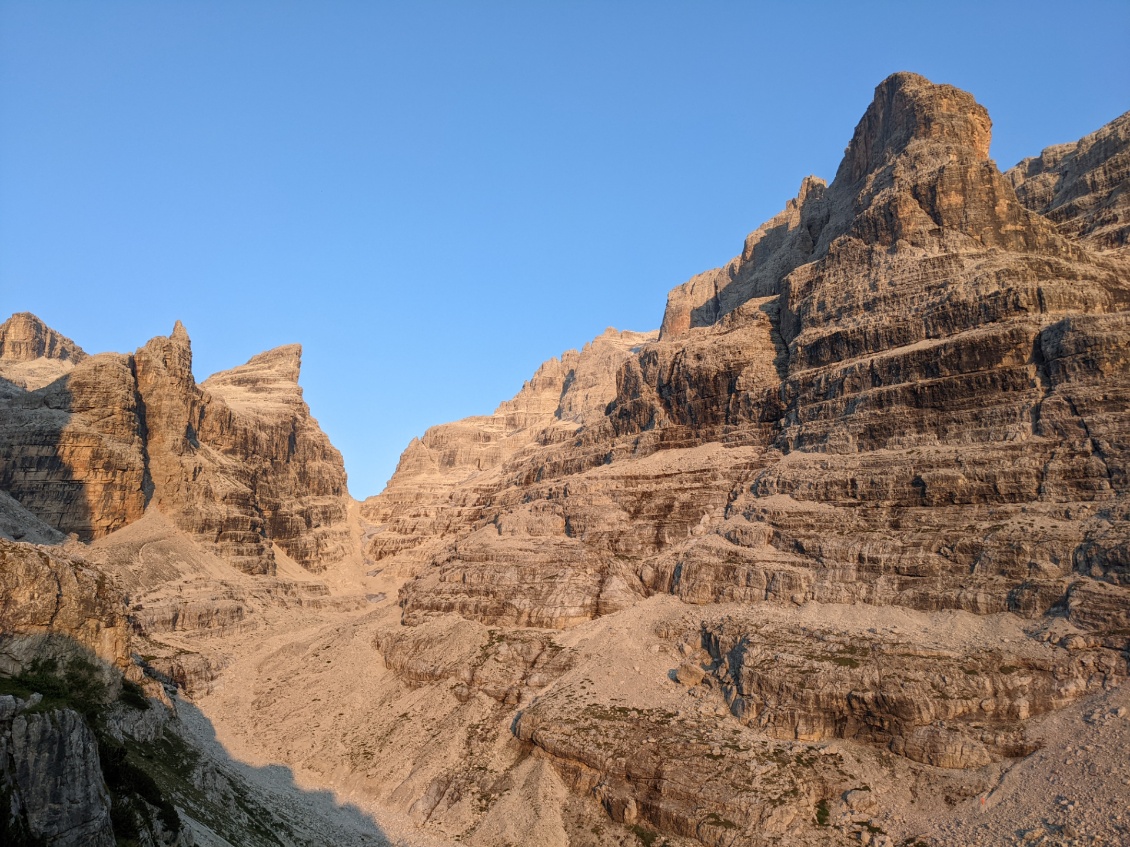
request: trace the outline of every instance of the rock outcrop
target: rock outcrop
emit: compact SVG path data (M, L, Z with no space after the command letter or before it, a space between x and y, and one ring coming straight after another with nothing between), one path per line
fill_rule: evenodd
M0 487L35 516L64 533L74 533L85 540L106 535L143 515L148 489L142 408L134 377L132 357L115 354L102 354L84 359L76 367L48 385L33 391L19 391L0 400Z
M45 548L0 540L0 672L13 673L41 654L43 640L61 639L85 648L108 664L123 670L129 665L129 627L124 596L100 572L85 561Z
M99 760L96 739L80 715L68 708L42 712L29 711L30 703L11 696L0 696L0 793L6 805L0 811L0 826L13 843L42 843L64 847L113 847L117 842L111 825L110 798L105 786Z
M67 354L68 370L49 385L0 384L0 530L63 545L50 527L93 541L88 560L130 590L130 621L153 675L190 689L250 751L398 809L422 828L483 847L525 833L546 843L605 847L630 839L675 845L916 843L915 821L990 797L1011 767L1040 756L1050 721L1119 690L1130 656L1130 259L1125 250L1126 117L1075 144L1050 149L1003 175L988 157L991 121L970 94L902 72L880 83L830 184L809 176L783 211L749 236L738 258L671 291L660 333L608 333L548 363L494 413L432 428L408 447L387 490L363 504L365 566L318 581L291 565L317 570L349 550L344 471L301 398L298 347L280 347L197 385L183 326L126 356ZM21 603L0 608L0 624L40 634L43 617L107 656L114 629L84 625L83 606L52 600L52 585L104 595L84 564L25 545L0 546ZM67 347L21 317L15 358ZM210 686L217 672L241 683Z
M179 321L170 336L155 338L132 355L104 354L90 357L30 316L16 316L7 323L6 348L22 364L61 361L78 363L48 385L27 392L12 384L0 399L0 488L46 524L87 541L101 538L139 519L149 506L161 510L183 529L212 546L244 572L273 573L275 545L309 570L319 570L345 556L350 540L345 524L348 501L343 460L311 417L297 383L301 351L297 344L259 355L242 367L218 374L199 387L193 377L190 339Z
M1130 241L1130 112L1076 142L1048 147L1038 156L1024 159L1006 173L1023 204L1056 223L1061 233L1079 239L1095 250L1125 250Z
M656 335L608 330L583 348L546 362L511 401L502 402L494 414L431 428L407 447L389 484L381 496L365 501L361 515L375 527L367 543L369 555L384 567L406 558L417 562L428 549L481 520L483 513L472 492L487 490L513 466L521 467L521 457L572 437L587 423L602 420L606 405L614 398L616 374L624 362Z
M768 615L760 619L735 616L703 626L702 643L708 651L707 666L736 718L775 738L817 741L844 737L878 743L912 760L943 768L971 768L1030 753L1036 746L1025 737L1023 727L1027 719L1056 709L1127 675L1126 657L1109 650L1071 650L1064 646L1034 641L1013 646L983 635L974 621L916 619L913 630L865 632L831 626L781 626ZM944 629L962 625L963 644L936 643L935 629Z
M400 593L403 623L427 633L452 613L494 627L575 627L662 593L702 608L700 659L674 676L724 699L730 717L760 737L757 768L784 757L807 768L741 788L718 728L698 717L672 737L668 715L592 702L579 717L558 686L536 700L515 722L515 735L554 761L565 783L601 801L613 819L715 844L787 828L842 792L815 748L833 739L896 753L912 783L939 769L975 771L1032 751L1026 722L1126 678L1130 529L1130 272L1118 230L1125 187L1123 119L1078 143L1004 175L988 157L991 124L985 110L966 92L903 73L885 79L856 129L831 185L809 177L783 212L750 235L739 258L672 291L659 337L620 348L614 383L603 374L587 414L564 425L557 362L547 363L519 397L492 416L436 427L408 448L387 491L365 503L371 556L407 579ZM873 628L795 627L788 614L751 613L721 619L709 610L719 603L770 604L776 609L901 606L924 632L959 614L1025 628L1016 645L1001 645L992 634L942 648ZM386 662L399 674L420 676L396 657L406 637L381 640ZM967 797L979 778L953 777L946 790ZM705 818L697 786L721 784Z
M87 357L86 353L69 339L48 327L32 313L16 313L0 326L0 379L6 380L21 388L32 390L49 384Z
M661 338L667 340L684 335L693 327L710 326L749 300L779 294L782 279L794 269L810 260L819 238L822 219L820 215L812 216L810 204L818 206L827 187L824 181L813 175L803 180L797 197L788 202L785 209L765 223L747 237L742 254L723 267L702 273L670 292L662 323Z
M1094 253L1024 206L988 156L990 121L970 94L898 73L879 86L831 186L808 180L786 211L751 236L743 253L704 288L700 277L672 293L661 338L625 355L606 415L592 415L563 438L548 430L519 449L500 447L498 416L439 427L409 448L387 492L366 505L375 557L402 554L430 538L412 560L429 563L402 596L407 621L426 613L454 611L491 622L561 626L618 608L652 591L671 591L694 602L804 598L1041 614L1064 599L1073 584L1116 569L1125 536L1128 319L1130 285L1124 261ZM1103 564L1079 567L1089 549Z
M262 515L262 534L309 570L318 571L345 556L350 542L346 522L349 499L342 457L312 418L298 385L301 356L300 345L289 345L257 355L243 366L213 375L201 385L211 400L201 426L201 439L239 466L250 490L254 513Z

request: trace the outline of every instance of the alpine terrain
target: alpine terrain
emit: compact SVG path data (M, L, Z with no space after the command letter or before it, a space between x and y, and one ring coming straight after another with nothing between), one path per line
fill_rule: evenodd
M301 348L279 347L196 384L185 326L127 353L91 354L26 312L0 325L0 842L17 845L472 845L476 846L1130 844L1130 241L1130 112L1075 143L1054 146L1002 173L989 157L991 119L969 93L901 72L879 84L830 184L810 175L780 213L749 235L738 257L673 289L656 332L609 331L547 363L491 415L435 426L409 445L385 491L359 504L349 496L342 459L311 415L298 384Z

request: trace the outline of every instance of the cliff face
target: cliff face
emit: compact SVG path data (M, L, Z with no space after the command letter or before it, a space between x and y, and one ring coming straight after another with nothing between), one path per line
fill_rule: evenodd
M827 186L823 180L810 175L804 179L796 198L789 201L783 211L762 225L747 237L742 254L723 267L702 273L670 292L662 323L661 338L666 340L686 334L690 328L711 325L750 299L779 294L782 277L811 259L824 221L820 215L813 215L811 207L806 215L806 207L820 205Z
M607 331L579 351L568 351L560 358L545 363L512 400L501 403L494 414L434 427L407 448L389 485L379 497L368 499L362 507L362 516L375 527L368 541L368 554L384 567L404 560L411 572L428 551L442 551L451 538L479 524L486 514L477 495L493 490L498 480L514 472L526 473L526 457L537 454L550 445L572 440L580 427L603 418L605 406L615 397L615 378L620 367L642 345L655 339L655 334ZM566 537L564 524L550 514L556 530L547 543L561 545L580 553L580 546ZM510 554L517 562L525 554L539 555L539 541L520 541ZM531 608L529 613L550 622L560 617L554 607ZM497 534L524 535L521 516L513 525L497 528ZM600 582L600 576L590 575L585 579ZM500 603L510 602L500 595L495 599Z
M30 316L13 316L4 338L31 336L43 343L4 343L21 362L43 363L55 355L79 362L59 378L32 391L11 384L0 399L0 486L24 508L51 526L86 540L98 539L137 520L152 505L248 573L271 573L274 569L274 543L308 569L319 570L343 556L349 536L344 526L348 500L342 459L311 417L297 384L301 348L293 346L262 354L241 367L215 376L203 387L194 383L189 336L179 321L170 336L153 339L132 355L106 354L90 357Z
M147 483L145 447L141 424L142 414L130 355L103 354L85 359L62 377L34 391L15 391L0 400L4 412L0 420L0 487L36 516L65 533L75 533L86 539L102 536L140 517L145 508Z
M49 328L31 313L17 313L0 325L0 377L22 388L30 390L49 384L88 356L69 339Z
M300 368L301 346L293 344L257 355L243 366L211 376L201 387L212 399L201 425L201 438L245 470L256 513L262 514L263 534L309 570L319 571L344 556L350 540L345 526L348 497L343 459L311 416L297 383Z
M625 356L606 415L592 415L565 438L542 433L526 449L477 464L474 480L449 466L429 468L431 498L415 498L412 511L459 516L422 534L451 538L401 597L409 620L430 611L458 611L484 620L564 626L658 590L698 602L772 597L905 604L913 607L1042 613L1094 579L1117 584L1128 530L1125 515L1130 281L1124 260L1068 236L1020 202L1011 184L988 158L990 121L970 94L898 73L879 86L831 186L807 179L797 200L751 236L742 255L704 284L701 276L671 293L661 338ZM387 492L369 503L367 513L387 530L405 515L394 506L395 492L421 478L418 445L411 446ZM488 425L473 419L431 431L424 441L447 437L452 456L494 440ZM1124 146L1086 159L1103 175ZM379 532L371 543L378 554L393 550Z
M44 660L66 667L75 660L89 668L98 690L117 691L121 672L130 667L129 629L124 598L101 573L82 560L59 552L0 539L0 685ZM104 782L95 735L83 717L71 708L47 707L40 692L26 699L0 694L0 794L5 800L0 812L0 834L16 843L44 843L66 847L115 844L110 815L111 799ZM93 655L106 664L90 661Z
M399 591L404 623L420 631L413 648L425 654L428 630L451 613L492 627L598 628L596 619L666 593L702 610L654 624L687 657L675 677L697 698L721 697L726 717L601 702L578 670L521 711L513 732L551 758L566 784L599 799L613 819L715 844L733 844L734 832L792 832L816 816L817 803L842 793L816 746L837 738L896 753L912 790L970 792L924 768L973 771L1032 751L1027 722L1126 677L1130 624L1130 267L1117 235L1126 182L1124 120L1004 175L988 157L991 123L969 93L898 73L879 85L831 185L809 177L783 212L750 235L740 257L673 290L660 337L619 349L614 379L605 370L588 415L568 421L553 403L559 364L547 363L519 397L496 414L435 428L408 448L387 491L365 503L371 556L408 579ZM814 756L809 770L782 767L778 782L740 779L746 749L754 771L785 758ZM501 420L520 408L541 410L523 417L520 440ZM746 726L741 756L718 752ZM909 629L884 629L893 605ZM412 665L386 655L388 668ZM663 728L679 714L678 734Z
M11 696L0 696L0 791L8 806L0 811L2 831L16 843L35 843L34 839L60 847L114 847L116 842L111 824L110 798L103 781L96 740L84 721L76 712L66 709L38 713L25 711L26 703Z
M64 554L0 539L0 644L3 648L0 658L0 672L9 673L16 671L42 651L42 640L60 636L87 649L105 662L123 670L129 665L129 626L124 598L99 571L84 561Z
M60 371L49 385L0 384L0 526L60 544L44 522L94 540L89 559L131 586L130 624L147 642L151 671L190 685L227 739L241 736L246 750L396 807L425 829L485 847L504 841L586 845L664 838L677 845L917 843L926 816L993 815L996 800L1015 790L1022 799L982 843L1066 819L1041 773L1084 772L1106 809L1130 803L1126 767L1102 751L1123 749L1130 632L1130 262L1119 236L1126 181L1124 120L1002 174L989 159L990 119L970 94L902 73L879 85L831 184L808 177L795 200L747 239L740 257L671 291L660 334L610 332L547 363L495 413L433 428L408 447L386 492L365 502L367 573L271 580L230 573L219 556L253 574L271 573L277 549L315 570L347 549L342 463L301 400L298 347L282 347L196 385L183 326L130 355L82 357L21 315L13 357ZM0 627L36 637L55 628L120 663L120 600L82 563L19 544L0 548ZM1126 828L1108 815L1091 833L1114 844ZM1065 737L1081 725L1100 752ZM220 671L239 684L207 686Z
M1130 154L1130 112L1076 142L1048 147L1038 156L1024 159L1006 173L1022 204L1055 222L1061 233L1081 240L1094 250L1123 250L1130 244Z

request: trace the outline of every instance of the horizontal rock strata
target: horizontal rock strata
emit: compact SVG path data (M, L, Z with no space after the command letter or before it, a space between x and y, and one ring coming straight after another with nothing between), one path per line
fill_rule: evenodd
M1130 243L1130 191L1126 188L1130 177L1130 112L1076 142L1047 147L1039 156L1024 159L1006 173L1022 203L1055 222L1063 233L1080 239L1096 250L1124 250Z
M801 598L1042 615L1091 579L1118 585L1126 535L1126 469L1130 280L1124 260L1091 249L1021 203L1012 185L988 158L989 116L967 93L901 73L880 85L831 186L807 179L797 200L752 236L743 254L710 286L698 279L672 293L661 337L623 352L614 384L604 369L606 408L566 430L559 410L524 420L519 440L497 415L436 428L408 449L387 491L366 505L372 555L420 572L401 595L407 622L446 611L509 625L564 626L610 611L654 591L671 591L694 602ZM1123 146L1102 147L1117 160Z
M780 756L790 763L776 780L735 789L737 766L715 722L696 717L675 736L663 728L670 716L593 700L571 712L555 685L520 712L514 734L554 764L565 783L600 802L615 820L713 844L736 843L813 820L822 802L850 817L846 794L817 751L830 741L895 755L912 783L942 769L955 796L970 796L985 770L1032 751L1027 722L1125 678L1130 534L1127 465L1130 423L1130 265L1120 249L1121 162L1129 144L1119 121L1065 151L1033 160L1004 176L988 157L991 122L970 94L898 73L879 86L830 185L809 177L784 211L750 236L740 257L672 291L659 335L618 348L615 368L596 369L589 412L580 420L561 413L571 389L554 361L495 415L434 428L407 450L387 491L365 503L370 556L407 580L399 595L404 624L424 631L455 614L489 627L572 628L664 593L705 609L692 649L704 651L673 677L724 701L729 725L767 768ZM803 629L763 613L719 618L706 610L718 603L770 604L779 609L895 606L920 616L921 631L900 635L824 625ZM1022 628L1014 644L930 645L928 632L961 614ZM386 662L397 672L434 685L401 660L391 638Z
M21 362L78 361L63 376L31 392L12 386L0 399L5 411L0 423L0 486L24 508L53 527L87 541L103 537L139 519L150 505L169 515L179 527L216 548L240 569L253 573L274 572L274 544L309 570L319 570L345 556L350 543L346 525L348 497L342 459L311 417L297 383L301 351L296 344L259 355L240 368L217 374L200 387L193 381L190 339L179 321L170 336L155 338L132 355L104 354L90 357L30 316L14 316L5 338L31 336L33 341L5 342Z
M0 540L0 640L5 655L0 658L0 669L6 673L16 672L42 651L40 643L43 639L57 638L83 647L109 664L125 670L129 663L129 624L124 596L106 579L104 574L87 562L53 550Z

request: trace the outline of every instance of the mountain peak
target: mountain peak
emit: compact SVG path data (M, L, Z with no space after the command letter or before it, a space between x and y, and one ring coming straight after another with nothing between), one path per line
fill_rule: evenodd
M252 366L290 382L297 383L300 375L302 348L301 344L293 343L274 348L253 356L242 368L248 369Z
M874 99L857 126L841 167L841 176L846 168L850 181L856 182L907 148L912 142L921 141L971 149L978 159L988 159L992 124L986 109L969 93L950 85L933 83L920 75L908 72L898 72L886 78L876 87Z
M86 358L87 354L74 342L47 326L40 318L28 311L14 314L0 326L0 360L11 362L27 362L42 358L52 359L74 363Z
M298 384L300 372L302 348L300 344L287 344L255 355L244 364L212 375L202 385L213 394L222 397L229 406L240 411L257 414L280 413L302 402L302 392Z

